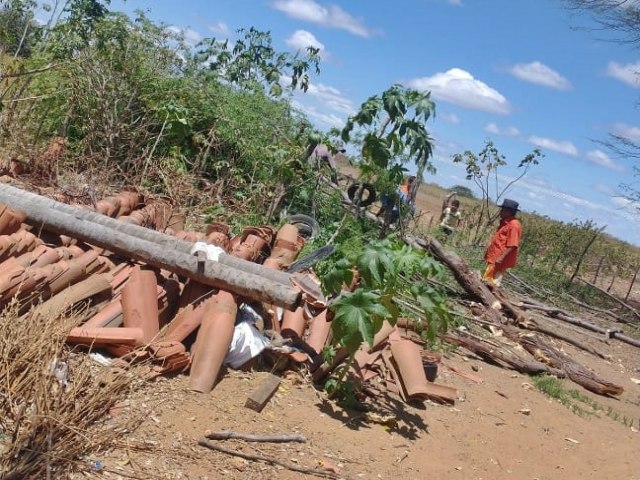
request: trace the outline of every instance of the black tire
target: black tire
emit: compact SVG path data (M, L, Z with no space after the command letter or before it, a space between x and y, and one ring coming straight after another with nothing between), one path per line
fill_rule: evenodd
M317 236L320 231L320 227L318 223L314 218L307 215L301 214L295 214L287 216L287 222L296 226L301 236L307 240L311 240Z
M349 199L355 204L361 207L366 207L372 204L376 199L376 193L375 189L372 184L366 183L362 183L356 182L349 186L347 193ZM362 184L362 198L359 199L359 202L356 201L355 197Z
M327 258L333 254L336 250L335 246L331 245L326 245L315 250L309 254L291 264L287 269L287 273L293 273L308 269L312 267L316 263Z

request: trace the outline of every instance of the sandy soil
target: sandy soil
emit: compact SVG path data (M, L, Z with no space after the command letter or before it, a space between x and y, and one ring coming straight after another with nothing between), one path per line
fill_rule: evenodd
M230 430L256 434L304 434L308 440L305 444L247 444L241 441L224 441L217 444L253 454L265 455L306 467L337 466L345 478L382 479L566 479L640 479L640 387L630 380L640 377L640 356L638 350L615 341L604 342L588 337L599 349L613 356L608 362L564 345L564 350L577 360L593 367L600 376L624 386L626 392L618 399L595 396L566 381L567 388L577 388L602 407L601 411L580 416L534 388L529 377L484 362L462 349L443 357L437 382L458 388L458 399L453 407L429 403L409 406L392 397L379 411L395 416L399 424L393 428L367 422L361 412L346 412L327 401L324 394L316 391L302 373L290 372L284 374L280 388L262 412L258 413L244 407L246 397L268 373L257 370L248 372L228 371L210 395L188 392L186 377L160 378L135 393L123 415L144 416L143 425L126 439L136 448L120 449L101 460L113 473L106 473L108 479L135 473L137 478L179 479L305 479L303 474L222 454L199 446L197 442L208 431ZM482 383L471 382L450 371L448 366L481 376Z

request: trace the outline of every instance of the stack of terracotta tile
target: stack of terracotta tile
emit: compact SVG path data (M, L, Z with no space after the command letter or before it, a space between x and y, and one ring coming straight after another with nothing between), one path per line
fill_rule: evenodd
M68 343L101 350L126 362L147 360L151 375L175 371L190 371L190 385L193 390L207 392L213 388L230 345L241 299L234 294L179 277L169 272L113 256L109 251L87 245L65 236L46 234L46 244L23 225L24 215L0 204L0 309L15 299L19 301L23 312L33 305L40 314L62 315L69 306L81 301L90 306L83 321L69 332ZM165 199L146 200L138 192L126 191L98 202L93 209L103 215L170 234L182 240L216 246L230 256L253 262L264 260L263 265L272 270L284 270L295 261L305 242L294 225L285 225L277 231L268 226L245 228L241 234L234 236L227 225L216 223L209 224L205 233L184 230L184 218L174 212L172 203ZM353 373L359 380L380 390L384 388L397 393L405 400L424 399L449 402L455 399L455 390L428 382L425 375L419 341L400 334L399 330L386 324L371 346L364 344L356 356L357 366ZM284 351L293 362L306 363L313 372L316 380L323 378L347 356L339 353L332 365L322 364L322 351L331 341L331 325L319 286L319 280L310 273L294 274L293 282L304 293L302 305L292 311L282 311L273 305L256 305L263 318L261 330L270 330L289 348Z

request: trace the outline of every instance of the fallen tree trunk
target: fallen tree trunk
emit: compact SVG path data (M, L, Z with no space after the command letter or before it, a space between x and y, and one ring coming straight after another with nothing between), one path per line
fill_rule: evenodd
M67 204L27 191L5 184L0 184L0 201L19 210L27 200L36 205L73 216L78 219L88 221L107 227L116 232L120 232L144 240L153 242L170 251L190 253L194 244L151 229L121 221L93 211ZM291 285L290 275L284 272L267 268L254 262L249 261L227 254L221 254L217 260L221 264L263 277L282 284Z
M298 306L301 295L300 290L291 285L286 285L212 261L199 259L187 253L168 249L153 242L128 235L90 221L80 219L65 213L37 205L29 200L18 202L18 198L5 192L0 189L0 201L8 204L15 205L28 216L26 222L38 229L42 228L60 234L71 236L86 242L109 250L117 254L143 262L158 268L162 268L210 286L225 290L255 300L274 304L292 310Z
M608 337L617 339L626 343L640 348L640 340L625 335L618 331L609 329L595 325L584 320L571 316L565 311L555 307L550 307L538 304L534 304L526 302L521 302L520 307L527 309L531 309L546 312L551 318L556 318L563 321L604 335Z
M461 346L472 352L477 354L483 358L497 363L501 362L506 364L518 372L529 374L537 374L544 373L556 376L560 378L564 378L565 374L562 370L551 367L541 362L534 360L526 360L514 355L511 355L479 342L479 341L450 334L443 334L442 339L455 345Z
M533 320L529 319L517 325L520 327L529 330L538 332L558 339L568 343L580 349L599 357L599 358L606 359L611 358L592 347L578 340L558 332L548 327L539 324Z
M481 301L487 308L487 314L492 322L499 323L503 323L499 311L501 307L501 303L473 272L469 268L465 261L455 253L447 250L434 238L424 239L407 236L405 239L410 245L431 251L435 256L451 270L459 284L462 286L465 291Z
M534 335L520 337L519 343L537 359L543 359L543 361L554 368L562 369L571 380L592 392L602 395L619 395L623 393L624 389L620 386L600 378L595 374L569 357L545 342L540 338Z

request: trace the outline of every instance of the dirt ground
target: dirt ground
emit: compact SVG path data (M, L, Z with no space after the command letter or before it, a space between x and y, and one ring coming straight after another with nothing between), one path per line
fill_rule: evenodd
M342 478L357 479L521 480L590 479L640 480L640 386L633 380L640 378L640 350L616 340L607 340L574 328L571 335L610 356L606 361L559 341L550 342L604 378L626 389L619 398L597 396L564 379L562 384L591 398L591 406L579 403L586 413L578 414L535 388L530 377L486 362L461 348L443 355L436 382L457 388L458 397L454 405L444 406L429 402L409 405L392 395L377 400L377 412L397 422L388 426L370 422L363 412L342 410L315 389L305 369L276 372L282 379L279 389L260 414L243 406L247 397L270 372L260 367L247 371L226 370L211 394L189 392L187 376L159 377L133 393L121 415L142 418L141 427L123 437L123 444L115 451L104 454L102 472L106 478L173 479L274 479L292 480L312 476L258 461L249 461L197 445L207 432L226 430L255 434L303 434L307 443L251 444L238 440L219 441L215 444L253 455L265 456L306 468L334 468ZM419 197L419 207L426 211L439 208L440 192L433 192L431 203ZM476 383L453 372L451 368L477 376L482 382Z
M440 364L437 382L457 388L458 398L454 406L443 406L427 402L420 405L407 405L393 398L381 402L380 412L397 418L397 425L392 428L366 421L362 412L348 412L334 406L324 394L315 390L303 372L284 372L279 390L260 414L244 407L245 399L268 373L264 371L227 371L211 394L197 394L188 390L188 378L183 375L157 379L135 393L122 415L141 416L144 420L140 428L126 437L128 445L102 458L106 478L206 479L299 479L308 476L260 462L252 462L200 447L197 442L206 432L225 430L256 434L304 434L307 443L251 444L236 440L218 441L219 445L257 455L264 455L305 467L338 467L343 478L359 479L540 479L605 479L640 480L640 387L630 379L640 377L640 351L613 339L608 342L585 336L593 345L612 356L608 362L557 342L573 358L591 367L601 376L624 387L625 391L620 398L607 398L594 395L565 380L567 388L577 388L602 407L598 412L580 415L535 389L529 377L487 363L461 349L446 355ZM482 383L475 383L452 372L450 366L481 377Z

